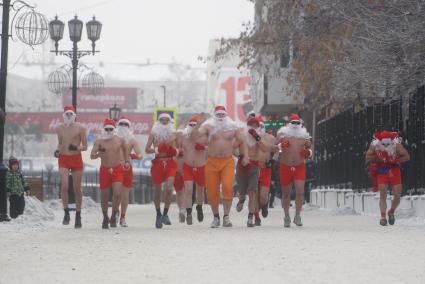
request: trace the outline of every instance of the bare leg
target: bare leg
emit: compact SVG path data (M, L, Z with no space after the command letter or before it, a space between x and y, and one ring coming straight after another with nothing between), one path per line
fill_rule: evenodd
M292 183L286 186L282 186L282 207L284 210L285 216L289 216L290 199L290 195L291 189L293 184Z
M171 203L173 190L174 178L175 177L169 177L166 182L166 190L164 204L165 202L165 208L169 208Z
M102 189L101 192L101 206L104 217L108 217L108 209L109 193L109 189Z
M82 196L83 196L81 187L81 183L82 179L83 171L74 171L72 172L73 178L73 184L76 201L76 210L77 212L81 212L82 200Z
M296 201L295 199L296 207L296 215L299 215L301 212L304 200L304 191L305 181L303 180L295 180L294 182L296 193Z
M124 187L122 187L121 196L121 216L125 216L128 207L129 197L129 192L130 188Z
M119 211L119 207L121 200L121 195L122 183L120 182L113 182L112 185L113 194L112 203L113 212L115 212L115 213Z
M387 191L388 185L383 184L379 184L378 187L380 191L380 202L379 202L381 214L381 218L386 218L386 214L387 204L386 200L387 198Z
M249 199L248 206L249 213L252 213L259 212L255 210L259 207L257 206L258 202L257 197L257 192L254 190L250 190L249 192L248 190L248 195Z
M393 200L391 206L391 208L394 212L396 210L400 203L400 201L402 186L400 185L394 185L392 190L393 192Z
M205 199L205 188L198 185L196 185L196 201L197 205L202 205Z
M160 209L161 198L162 184L154 184L154 202L156 209Z
M69 170L64 168L60 168L59 170L61 182L61 197L63 204L63 208L68 208L68 186Z
M192 203L193 185L193 181L185 181L184 184L185 185L183 195L184 193L183 200L182 208L189 209L187 208L192 208Z
M259 207L261 208L268 205L269 189L270 188L265 187L261 187L260 190L260 196Z

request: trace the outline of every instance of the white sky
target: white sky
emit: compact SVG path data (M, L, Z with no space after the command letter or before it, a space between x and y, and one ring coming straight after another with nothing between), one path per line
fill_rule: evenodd
M86 23L94 15L103 25L101 37L96 46L102 52L91 58L84 57L85 62L116 62L145 63L149 58L152 63L157 62L161 63L174 61L197 66L203 66L203 63L197 60L197 56L206 56L210 39L225 37L237 37L242 29L242 23L252 20L254 13L253 4L247 0L86 0L26 0L31 4L37 4L36 11L42 13L50 20L57 14L62 21L67 22L77 13L79 18ZM9 65L22 61L22 53L25 49L27 57L40 60L42 47L35 47L34 51L17 42L11 41L9 45ZM60 49L67 49L71 47L66 25L64 38L59 44ZM79 45L79 49L90 49L90 45L84 28L83 38ZM56 61L69 62L68 58L55 58Z

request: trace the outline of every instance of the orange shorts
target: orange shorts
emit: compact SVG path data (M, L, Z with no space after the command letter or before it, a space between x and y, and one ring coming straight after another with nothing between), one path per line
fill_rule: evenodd
M399 166L394 168L379 168L377 171L376 182L377 184L390 185L392 186L401 184L401 174Z
M197 167L192 167L188 165L185 163L183 163L183 180L186 181L193 181L198 185L202 187L206 186L205 185L205 166Z
M100 168L100 174L99 172L100 178L99 176L100 182L100 188L101 190L108 189L112 186L112 183L120 182L121 183L123 182L124 170L123 164L119 164L113 168L109 168L102 166Z
M270 168L261 168L260 170L259 181L259 185L261 189L261 187L270 188L271 182L272 169Z
M133 184L133 169L131 165L130 168L126 169L124 167L123 174L123 186L127 188L132 188Z
M184 182L182 174L180 172L176 172L176 174L174 182L174 187L176 191L176 192L180 192L184 187Z
M286 186L291 184L292 183L297 180L301 181L305 181L306 174L305 167L305 163L295 166L288 166L282 163L280 163L280 182L281 186Z
M220 186L221 184L222 194L223 200L230 201L233 199L233 184L235 172L235 167L233 157L220 158L212 157L208 157L208 159L205 168L206 187L208 199L209 203L214 206L218 206L220 199Z
M176 160L164 160L162 161L158 159L154 159L153 161L152 159L152 165L151 169L152 183L155 184L160 184L164 182L170 177L174 177L176 176L177 168L177 164Z
M73 155L68 155L60 154L59 157L58 161L59 165L59 168L63 168L74 171L82 171L83 169L83 164L82 157L81 153Z

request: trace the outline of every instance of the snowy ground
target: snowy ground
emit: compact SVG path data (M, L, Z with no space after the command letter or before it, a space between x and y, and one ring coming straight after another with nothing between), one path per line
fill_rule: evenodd
M231 218L235 227L214 229L208 228L212 218L208 207L204 224L196 223L191 227L177 223L177 210L173 206L171 213L173 225L160 230L154 228L154 205L130 205L127 220L130 227L105 230L100 230L101 216L98 206L86 199L86 207L83 212L83 229L78 230L60 225L62 214L60 202L54 200L43 204L27 200L28 211L39 216L24 216L9 224L0 223L0 283L191 283L283 283L287 281L298 283L425 283L425 226L423 220L399 219L395 226L380 227L376 217L353 214L352 210L325 211L309 207L304 210L304 227L283 228L281 208L272 209L268 218L263 221L263 227L246 228L246 211L237 214L233 209Z

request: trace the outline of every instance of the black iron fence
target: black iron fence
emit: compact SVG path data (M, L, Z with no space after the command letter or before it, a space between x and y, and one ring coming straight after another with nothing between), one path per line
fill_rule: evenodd
M369 105L360 109L351 107L328 119L318 122L316 126L315 147L315 161L318 169L316 186L348 187L358 190L364 190L371 187L371 182L367 175L365 167L365 154L371 141L374 131L387 130L399 131L403 144L409 152L411 157L410 161L402 165L403 185L403 193L411 192L421 193L425 187L425 90L423 86L408 96Z

